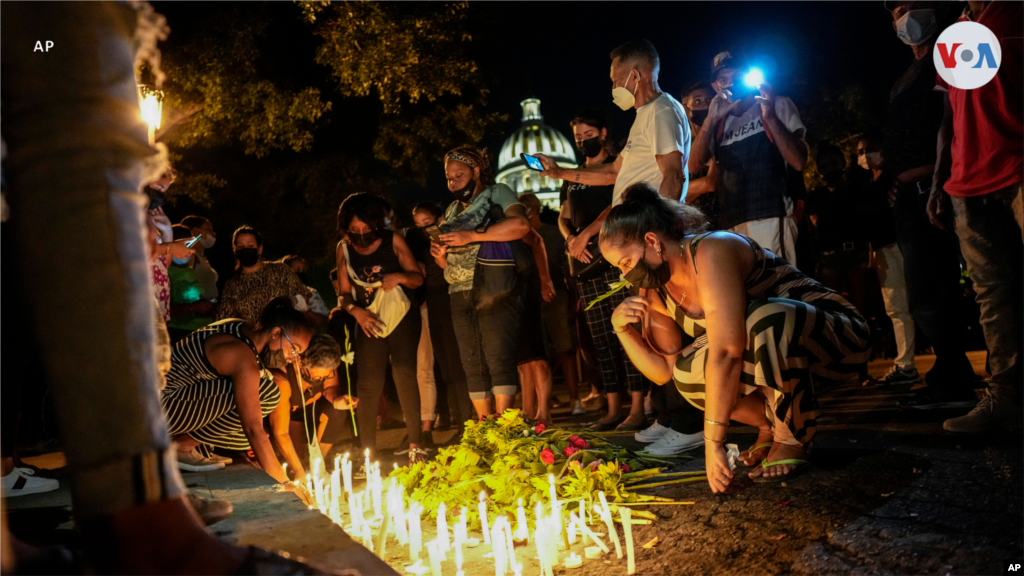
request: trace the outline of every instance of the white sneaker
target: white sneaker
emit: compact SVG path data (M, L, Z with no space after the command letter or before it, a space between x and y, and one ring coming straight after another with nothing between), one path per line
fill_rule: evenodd
M644 450L646 454L665 456L674 455L703 446L704 444L703 431L688 435L682 434L670 429L663 434L663 436Z
M209 459L214 462L222 463L226 465L233 463L233 459L229 457L219 455L215 453L210 452L208 456Z
M52 491L59 488L59 484L58 480L39 477L34 476L35 470L29 468L19 467L15 467L10 474L2 477L2 492L4 497L9 498Z
M580 400L574 400L572 407L571 414L575 416L586 414L587 412L586 407L585 409Z
M186 454L177 453L177 462L179 469L192 472L204 472L222 469L226 466L224 462L217 462L201 454L198 447Z
M635 438L638 442L649 443L655 442L665 435L666 432L670 431L670 428L661 425L656 420L651 426L639 432L635 433Z

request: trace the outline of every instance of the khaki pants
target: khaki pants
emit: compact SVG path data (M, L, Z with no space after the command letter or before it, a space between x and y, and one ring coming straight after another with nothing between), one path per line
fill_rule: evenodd
M879 279L886 312L893 324L897 349L895 365L905 370L916 369L914 356L915 342L915 325L910 310L902 255L897 244L893 242L887 246L875 251L876 270Z

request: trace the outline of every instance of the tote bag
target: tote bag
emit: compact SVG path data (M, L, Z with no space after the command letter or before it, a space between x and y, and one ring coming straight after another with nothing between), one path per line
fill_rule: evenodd
M377 289L372 301L366 309L375 314L384 325L379 337L386 338L398 325L411 308L411 303L400 286L388 291L378 288L382 287L382 282L367 283L360 280L351 265L351 261L347 249L347 242L343 241L342 248L345 256L347 273L353 284L366 288L373 288ZM355 288L353 287L352 295L355 299Z

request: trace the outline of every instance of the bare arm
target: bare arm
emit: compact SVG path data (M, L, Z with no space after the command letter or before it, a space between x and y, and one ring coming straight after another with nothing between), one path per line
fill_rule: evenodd
M708 193L714 193L717 188L718 169L716 161L712 160L710 164L708 174L691 182L685 198L685 203L691 203L701 196Z
M764 115L764 121L769 127L776 146L787 163L795 170L802 171L806 165L808 153L806 145L793 132L789 131L774 112Z
M424 276L420 271L419 266L412 254L405 240L399 234L394 234L393 245L394 252L398 256L399 262L402 267L403 271L388 274L383 282L385 291L389 289L389 283L387 276L393 276L395 281L411 289L417 288L423 284L424 280Z
M274 379L280 390L281 399L269 417L273 438L275 443L289 465L295 471L296 477L301 482L305 476L305 471L292 442L289 430L291 419L291 409L290 402L291 388L286 376L275 371Z
M543 239L536 230L532 230L523 239L526 244L530 247L537 267L540 280L542 296L545 301L551 301L554 295L554 286L550 274L545 246Z
M260 377L252 350L242 340L226 335L209 337L206 344L208 357L211 364L218 373L227 377L232 381L236 407L242 426L242 430L258 460L260 467L278 482L287 483L288 479L274 452L269 439L263 428L261 406L259 395Z
M567 238L574 232L571 220L571 208L569 199L567 198L565 202L562 203L559 214L558 223L559 229L564 239Z
M620 170L622 162L622 156L617 157L614 162L592 166L586 166L574 169L567 169L560 167L550 158L542 154L534 154L540 159L546 170L540 173L543 176L596 186L613 185Z
M667 357L654 352L643 340L642 336L631 324L641 321L644 315L652 312L650 304L641 296L632 296L623 301L614 311L611 320L612 326L629 358L644 375L658 385L665 385L673 380L673 370L678 354Z
M663 179L658 191L661 196L677 201L681 201L685 196L687 183L682 164L682 153L678 150L667 154L655 156L657 164L662 175Z
M472 243L485 241L506 242L521 239L529 233L532 229L526 214L525 209L521 204L514 204L505 209L505 218L487 228L483 233L479 233L474 230L459 230L443 234L439 238L449 246L461 246Z
M937 156L933 175L932 186L926 209L928 217L933 226L945 230L952 230L950 222L952 211L950 199L944 190L944 185L950 174L952 164L951 145L953 134L953 112L948 93L944 93L944 114L937 138Z

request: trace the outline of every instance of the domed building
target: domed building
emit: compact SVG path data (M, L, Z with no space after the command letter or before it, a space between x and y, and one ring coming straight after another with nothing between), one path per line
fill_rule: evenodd
M533 192L543 204L557 211L559 207L559 191L562 181L542 176L536 171L529 168L520 156L521 153L531 154L542 153L554 159L560 167L577 168L575 148L572 142L559 131L545 124L540 111L540 99L530 98L521 102L523 114L521 126L505 140L498 158L498 171L496 181L507 185L518 194Z

